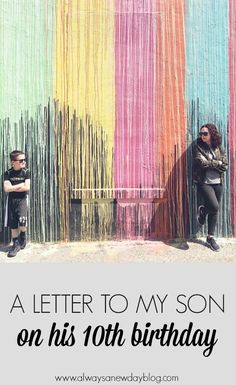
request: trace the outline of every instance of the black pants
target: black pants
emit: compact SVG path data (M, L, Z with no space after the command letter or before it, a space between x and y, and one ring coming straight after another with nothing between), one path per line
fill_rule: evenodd
M217 221L217 216L219 208L220 201L223 193L223 186L220 184L216 184L210 185L208 184L198 185L200 195L203 199L205 208L204 207L204 211L207 216L208 213L208 234L210 235L214 235L216 225Z

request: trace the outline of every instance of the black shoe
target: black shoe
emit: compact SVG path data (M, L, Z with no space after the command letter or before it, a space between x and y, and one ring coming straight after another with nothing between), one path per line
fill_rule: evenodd
M22 232L21 232L18 239L19 240L20 248L23 249L26 247L27 240L26 238L26 234Z
M206 208L202 205L201 205L198 207L197 220L200 226L204 225L206 219L206 215L204 211L204 208Z
M13 244L12 248L9 251L7 255L7 257L15 257L17 254L21 249L21 247L18 241L17 241Z
M215 251L219 251L220 248L219 245L218 245L213 237L207 237L206 241L208 246L212 249L211 250Z

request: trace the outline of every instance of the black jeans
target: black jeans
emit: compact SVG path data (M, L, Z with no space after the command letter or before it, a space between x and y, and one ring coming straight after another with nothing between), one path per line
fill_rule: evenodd
M208 213L208 234L210 235L214 235L216 225L217 221L217 216L219 208L220 201L223 193L223 186L220 184L203 184L198 186L200 195L203 199L204 203L204 212L207 216Z

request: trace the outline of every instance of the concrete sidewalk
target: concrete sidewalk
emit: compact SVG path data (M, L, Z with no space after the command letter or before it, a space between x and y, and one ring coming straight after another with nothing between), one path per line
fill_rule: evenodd
M162 241L106 241L88 242L58 243L54 244L50 243L41 244L33 243L27 245L26 249L19 252L15 258L7 258L7 252L10 246L0 245L0 263L20 263L51 262L55 263L66 262L210 262L236 262L236 239L230 238L231 239L222 238L217 240L221 247L219 252L212 252L205 244L205 239L198 239L190 241L160 242Z

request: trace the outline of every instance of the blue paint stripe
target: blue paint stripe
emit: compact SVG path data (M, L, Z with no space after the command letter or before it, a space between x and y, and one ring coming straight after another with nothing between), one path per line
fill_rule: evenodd
M222 134L223 144L227 151L228 148L227 141L227 129L228 123L229 101L228 60L228 31L229 27L228 12L228 0L188 0L186 4L186 96L188 120L189 143L196 139L200 126L205 123L210 122L214 123L218 127ZM222 235L230 235L231 231L229 216L230 210L228 188L228 177L227 175L225 186L226 192L224 196L218 229L218 233ZM191 205L192 207L196 204L195 199L195 194L190 190ZM194 234L194 218L195 214L194 209L192 211L192 230ZM191 161L189 161L189 169L191 166ZM191 174L190 168L188 173Z
M191 102L194 101L199 107L199 121L200 125L207 121L211 121L221 125L222 129L226 132L229 105L228 86L228 0L187 0L186 25L186 45L187 53L186 57L187 61L186 84L186 98L189 104L188 107L189 115L192 111ZM192 125L193 133L196 128L196 122Z

